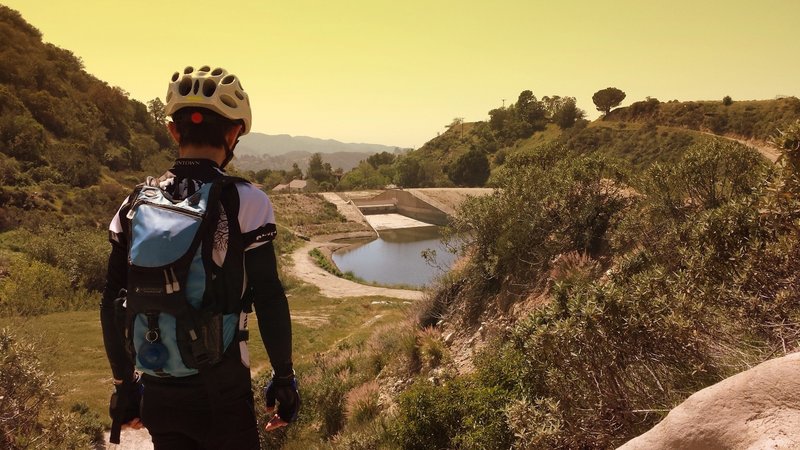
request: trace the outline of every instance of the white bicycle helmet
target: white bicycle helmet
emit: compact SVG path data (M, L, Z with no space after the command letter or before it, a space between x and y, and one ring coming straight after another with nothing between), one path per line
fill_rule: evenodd
M212 69L208 66L203 66L196 70L191 66L184 68L183 73L175 72L171 79L166 97L165 115L171 116L178 110L185 107L200 107L209 109L231 120L241 120L244 124L242 135L246 134L250 131L252 115L248 96L244 91L238 77L221 68Z

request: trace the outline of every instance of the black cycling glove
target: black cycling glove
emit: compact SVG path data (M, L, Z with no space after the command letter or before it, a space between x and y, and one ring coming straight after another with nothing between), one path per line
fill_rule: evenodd
M264 389L264 394L267 408L270 410L274 409L277 400L278 416L284 421L290 423L294 421L297 417L301 402L296 379L294 373L286 376L281 376L273 375L272 379Z
M109 412L112 422L110 437L110 442L116 444L120 443L121 426L140 416L141 385L138 379L134 379L130 381L124 381L123 383L115 385L115 391L110 398Z

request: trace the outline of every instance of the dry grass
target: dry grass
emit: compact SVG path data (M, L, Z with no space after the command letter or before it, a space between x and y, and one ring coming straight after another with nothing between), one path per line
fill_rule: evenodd
M358 386L350 390L347 394L345 400L345 413L347 418L348 424L361 425L368 423L381 413L382 409L379 396L380 392L380 386L376 381L372 380Z
M290 228L302 235L311 236L359 231L364 231L369 229L365 224L354 222L350 222L338 212L336 206L326 200L319 194L290 193L292 194L274 194L270 197L274 205L277 222Z

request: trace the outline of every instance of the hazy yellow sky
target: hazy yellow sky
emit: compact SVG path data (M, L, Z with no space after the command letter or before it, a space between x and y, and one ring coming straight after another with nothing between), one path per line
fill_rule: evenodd
M628 93L624 105L650 96L663 100L720 99L727 94L736 99L766 99L781 95L800 96L800 38L797 33L800 0L651 1L645 0L567 1L378 0L212 1L0 0L42 31L45 40L72 51L83 59L87 71L143 101L164 96L169 76L187 65L221 66L240 76L253 105L253 130L270 134L287 134L410 147L420 146L458 116L470 121L486 119L488 110L516 100L520 90L531 89L538 98L547 95L576 96L580 107L597 117L591 96L597 90L613 85Z

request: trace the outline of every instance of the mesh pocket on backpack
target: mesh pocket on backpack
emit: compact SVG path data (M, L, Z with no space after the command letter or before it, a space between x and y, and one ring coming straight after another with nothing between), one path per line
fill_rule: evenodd
M176 333L177 341L183 363L187 368L200 369L215 364L221 361L224 352L223 335L223 314L213 314L191 313L176 319Z

